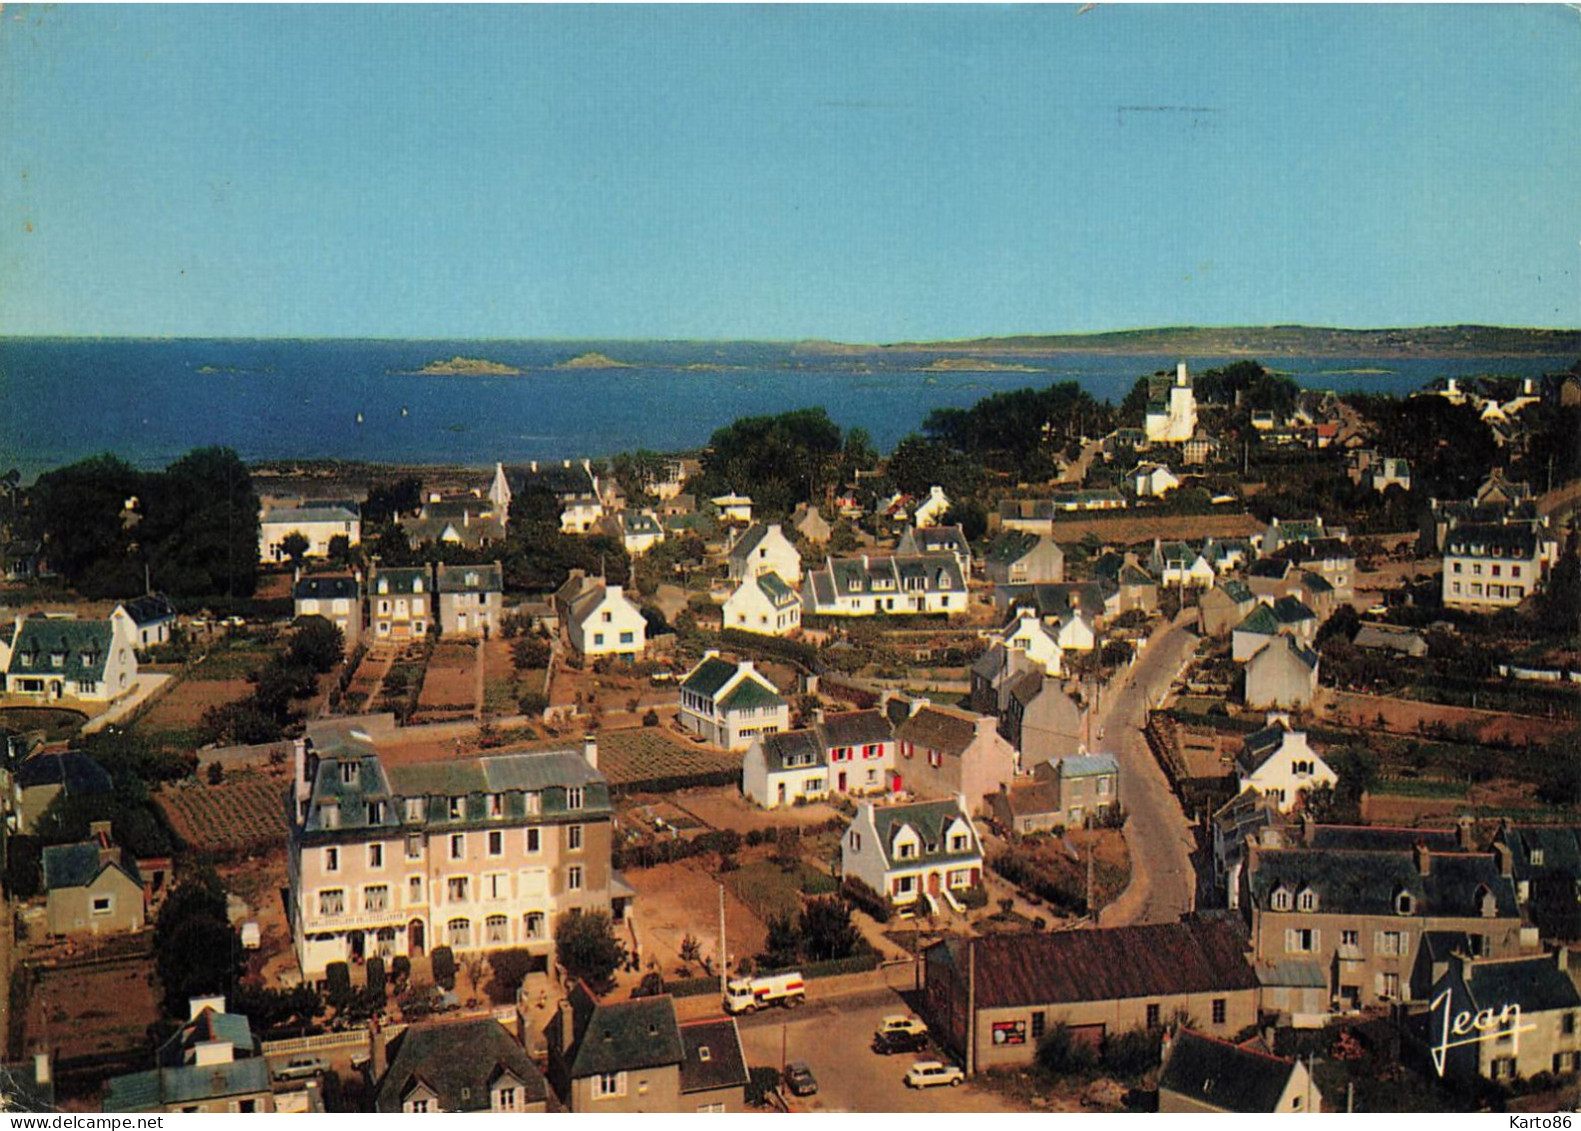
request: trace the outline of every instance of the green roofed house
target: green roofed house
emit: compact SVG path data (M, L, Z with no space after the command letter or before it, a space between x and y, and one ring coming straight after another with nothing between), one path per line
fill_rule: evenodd
M112 620L83 620L34 614L18 623L11 645L4 690L8 695L26 697L48 702L69 698L92 702L109 702L134 690L137 684L135 641L130 632L119 631Z
M1232 631L1232 658L1239 663L1247 662L1276 636L1283 635L1293 636L1300 644L1311 644L1317 629L1317 617L1305 603L1294 597L1285 596L1276 599L1271 603L1260 603Z
M388 1067L376 1083L375 1111L381 1114L418 1114L491 1112L506 1113L547 1112L550 1093L545 1079L523 1049L494 1018L415 1024L402 1031L390 1044ZM376 1033L372 1039L378 1043L383 1037Z
M683 727L712 744L730 750L746 750L756 736L773 734L786 730L789 725L789 705L770 681L756 670L750 661L733 662L722 659L711 649L681 682L679 719Z

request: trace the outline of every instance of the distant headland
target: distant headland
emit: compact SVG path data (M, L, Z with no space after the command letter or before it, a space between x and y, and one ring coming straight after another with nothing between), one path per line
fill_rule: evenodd
M870 353L889 350L984 354L1084 352L1123 354L1160 354L1199 357L1230 356L1337 356L1341 357L1562 355L1581 352L1581 330L1468 325L1381 329L1350 329L1286 325L1257 327L1169 327L1083 334L1022 335L943 341L918 341L863 345L816 341L798 343L798 350L813 353Z
M927 372L1039 372L1035 367L1017 363L998 362L976 357L951 357L936 359L924 368Z
M485 359L457 356L447 360L436 360L425 365L416 372L421 375L492 376L521 376L521 370L507 364Z

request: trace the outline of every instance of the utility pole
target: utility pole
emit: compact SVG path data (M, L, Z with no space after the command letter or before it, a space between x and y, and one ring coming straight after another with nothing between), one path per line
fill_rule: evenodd
M728 953L726 947L725 891L722 880L719 884L719 967L720 993L723 998L727 991L728 967Z

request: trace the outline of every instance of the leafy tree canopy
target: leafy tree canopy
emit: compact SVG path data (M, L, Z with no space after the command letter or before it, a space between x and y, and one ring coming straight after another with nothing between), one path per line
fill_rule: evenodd
M798 502L823 498L827 491L837 486L847 449L846 438L822 407L793 410L776 416L758 416L739 419L714 433L703 461L701 490L710 497L733 491L749 494L762 513L788 514ZM859 435L857 448L868 441Z
M627 960L626 946L615 933L609 913L601 911L574 910L560 920L555 932L556 957L571 977L581 980L600 993L610 985L614 971Z

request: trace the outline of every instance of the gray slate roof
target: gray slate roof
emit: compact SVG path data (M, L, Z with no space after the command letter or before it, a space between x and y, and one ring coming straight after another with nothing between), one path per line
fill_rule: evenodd
M164 1067L112 1078L106 1082L103 1106L104 1112L129 1112L152 1111L164 1106L200 1103L210 1099L266 1093L270 1091L270 1075L267 1062L263 1057L248 1057L226 1063L200 1066Z
M484 565L450 565L440 564L437 568L436 588L441 593L490 593L503 592L502 567L498 562Z
M1175 1037L1159 1079L1159 1088L1224 1111L1238 1113L1272 1113L1289 1084L1296 1062L1182 1029Z
M309 600L333 600L337 599L356 600L360 595L357 579L349 575L307 575L297 581L292 592L296 601Z
M81 751L67 751L56 753L38 753L24 760L17 768L14 775L14 783L18 788L25 789L41 786L62 785L66 794L75 795L110 793L113 789L113 782L107 771L91 756Z
M874 822L886 859L892 866L939 865L981 858L981 852L975 830L954 799L875 807L873 811ZM921 852L917 857L901 861L893 856L893 844L898 833L905 826L913 827L923 842ZM945 830L957 819L961 820L970 831L969 845L964 852L950 852L944 838Z
M71 681L102 681L113 642L113 629L110 621L31 616L22 621L13 644L13 650L7 670L10 676L58 676ZM53 660L62 657L58 667Z
M439 1105L447 1112L473 1112L490 1110L492 1086L507 1072L518 1080L526 1093L526 1104L546 1102L548 1093L546 1081L520 1045L509 1036L496 1020L487 1019L419 1024L406 1029L392 1044L389 1068L379 1086L375 1106L379 1113L400 1113L406 1097L420 1081L437 1095Z
M1253 899L1259 907L1270 909L1272 892L1283 885L1293 897L1306 887L1317 894L1319 911L1329 914L1396 915L1396 897L1402 892L1411 894L1415 916L1480 917L1478 895L1484 888L1494 896L1498 917L1513 918L1518 914L1512 879L1501 876L1494 858L1488 854L1430 852L1428 875L1421 875L1411 851L1363 851L1339 852L1301 848L1260 850L1251 883Z
M174 619L177 612L168 598L162 594L151 594L121 602L121 606L139 627Z
M1474 963L1467 972L1466 985L1476 1007L1498 1010L1507 1004L1519 1004L1523 1014L1554 1010L1569 1010L1581 1007L1581 996L1568 973L1558 968L1552 954L1543 956Z
M684 1053L672 1000L667 994L633 1000L601 1003L594 1008L573 1050L570 1075L575 1078L683 1063Z
M681 1090L683 1094L746 1085L748 1073L736 1023L732 1018L688 1023L679 1028L684 1058L681 1065Z

